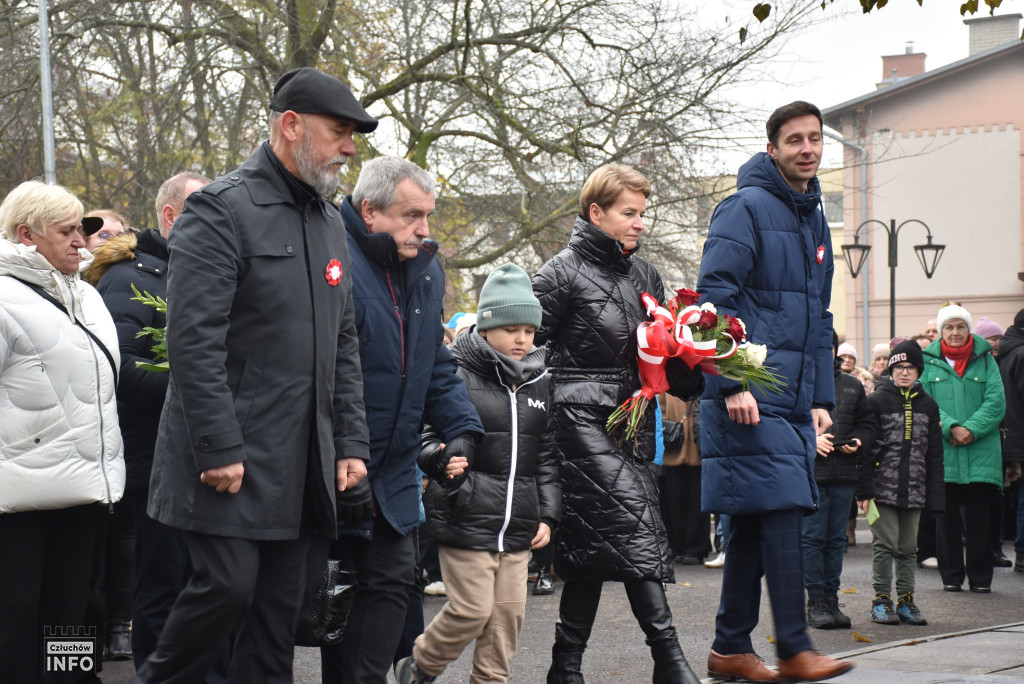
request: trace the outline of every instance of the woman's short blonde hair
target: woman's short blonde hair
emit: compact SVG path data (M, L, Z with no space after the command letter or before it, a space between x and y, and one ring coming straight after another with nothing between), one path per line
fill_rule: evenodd
M627 189L642 193L646 199L650 196L650 184L643 175L631 167L619 164L608 164L600 167L594 171L586 181L580 193L580 202L581 214L586 220L590 220L590 208L592 204L596 204L603 210L607 211L616 201L621 193Z
M39 235L44 235L47 226L71 219L82 219L84 208L78 197L62 186L33 180L21 183L8 194L0 205L0 229L6 239L12 242L18 242L17 227L22 224L28 225L33 232Z

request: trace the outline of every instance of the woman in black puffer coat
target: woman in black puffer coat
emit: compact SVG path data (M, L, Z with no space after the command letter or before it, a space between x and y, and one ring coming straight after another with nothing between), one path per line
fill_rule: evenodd
M653 652L655 682L697 682L680 648L662 583L675 581L667 538L659 507L659 493L651 465L654 457L654 410L647 411L636 448L609 435L604 426L613 410L640 388L635 331L648 318L639 296L645 291L664 303L664 288L655 267L634 254L643 225L642 217L650 190L646 178L628 167L607 164L594 172L581 190L580 211L568 247L545 264L532 280L544 313L536 344L547 343L547 366L553 377L553 400L563 499L563 519L556 536L555 571L565 580L548 683L582 683L581 664L605 581L623 581L632 608ZM689 399L703 391L703 376L680 363L670 362L669 377L673 394Z

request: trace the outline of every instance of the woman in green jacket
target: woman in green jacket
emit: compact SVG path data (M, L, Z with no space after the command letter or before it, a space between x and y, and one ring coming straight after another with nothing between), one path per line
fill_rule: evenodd
M972 322L970 314L960 306L952 305L940 309L937 320L941 337L924 349L925 370L921 378L922 386L939 404L945 451L945 512L938 534L938 561L945 591L960 591L966 574L972 592L990 593L993 570L989 510L1002 485L1002 465L999 426L1005 411L1005 399L999 371L988 342L971 332ZM960 506L963 506L966 537L966 567L962 550Z

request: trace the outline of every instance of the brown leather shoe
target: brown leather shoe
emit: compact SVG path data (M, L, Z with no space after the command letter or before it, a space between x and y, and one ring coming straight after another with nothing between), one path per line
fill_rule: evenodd
M779 678L778 673L768 668L761 659L754 653L749 653L730 655L723 655L711 650L708 660L707 667L709 676L715 678L729 681L742 680L750 682L776 682Z
M854 663L837 661L814 650L808 650L799 653L791 658L779 661L778 670L780 681L791 682L816 681L828 679L842 674L853 668Z

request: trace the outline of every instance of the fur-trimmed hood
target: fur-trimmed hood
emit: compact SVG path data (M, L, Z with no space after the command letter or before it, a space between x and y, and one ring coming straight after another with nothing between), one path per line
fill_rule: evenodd
M113 264L123 261L136 258L134 251L137 245L137 236L131 232L127 232L121 235L112 237L94 250L92 263L86 268L82 270L81 274L84 280L94 286L98 284L101 278Z

